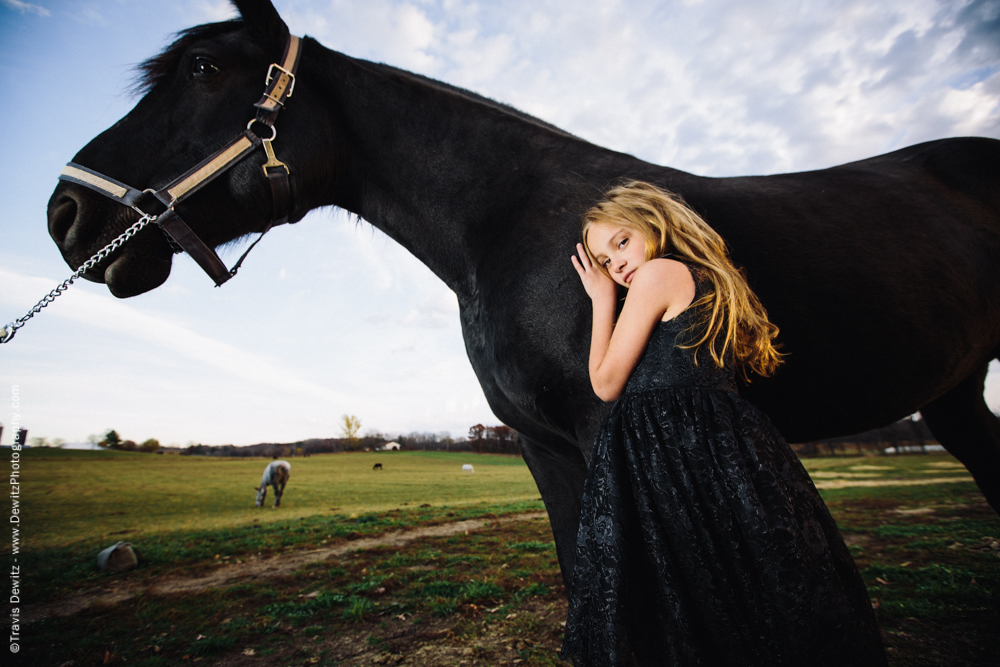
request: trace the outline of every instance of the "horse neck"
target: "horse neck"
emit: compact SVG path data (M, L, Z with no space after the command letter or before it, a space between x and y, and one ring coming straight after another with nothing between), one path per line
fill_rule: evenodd
M335 165L318 167L328 180L316 184L317 201L308 203L309 207L334 204L360 216L408 249L460 296L474 292L473 278L482 255L495 247L499 234L515 220L532 187L537 187L537 153L562 142L603 150L506 107L469 93L401 70L348 57L311 43L302 62L317 61L315 66L322 75L324 101ZM321 151L323 159L329 159L329 152Z

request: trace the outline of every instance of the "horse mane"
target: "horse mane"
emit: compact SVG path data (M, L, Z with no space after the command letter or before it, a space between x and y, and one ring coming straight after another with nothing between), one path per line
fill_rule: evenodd
M439 90L445 91L515 116L530 123L568 137L578 138L565 130L524 112L505 103L499 102L483 95L416 73L382 63L373 63L368 63L375 68L405 79L413 80Z
M136 78L131 88L131 92L140 96L149 93L152 88L175 70L185 50L198 41L238 30L243 26L243 22L240 18L226 21L199 25L176 32L174 41L158 54L135 66Z
M198 41L237 30L243 27L243 20L238 18L225 21L199 25L176 32L174 41L158 54L148 59L136 66L136 79L130 91L140 96L147 93L176 69L184 51ZM541 120L514 107L479 94L423 75L404 70L382 63L369 62L367 64L376 69L401 78L412 80L439 90L444 91L507 113L535 125L568 137L575 137L561 128Z

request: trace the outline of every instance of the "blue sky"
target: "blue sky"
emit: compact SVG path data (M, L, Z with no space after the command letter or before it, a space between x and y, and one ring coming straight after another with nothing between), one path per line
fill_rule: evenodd
M758 0L615 1L277 0L276 6L295 33L313 36L332 49L426 74L510 104L591 141L660 164L712 176L777 173L826 167L937 138L970 135L1000 138L1000 0L946 2L937 0L766 2ZM276 229L252 252L238 278L218 289L187 257L176 257L169 282L155 291L127 300L115 300L102 285L79 283L0 348L0 395L19 389L21 422L33 435L77 441L112 428L137 442L153 436L165 443L245 444L337 436L340 415L357 414L364 430L449 432L460 437L475 423L496 424L465 357L454 294L385 235L334 210L321 210L292 226ZM229 4L216 0L35 0L0 0L0 82L8 94L3 130L4 182L0 206L0 321L10 322L71 273L46 233L45 206L61 168L85 143L119 119L136 101L129 93L134 65L166 46L178 29L231 16ZM1000 374L993 372L987 388L989 403L1000 409ZM10 424L8 409L0 409L0 423Z

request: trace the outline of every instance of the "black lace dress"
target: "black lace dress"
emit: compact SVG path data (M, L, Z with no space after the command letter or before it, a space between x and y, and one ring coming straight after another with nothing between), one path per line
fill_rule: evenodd
M867 590L835 524L804 468L766 416L738 395L732 370L716 368L707 355L695 365L692 351L678 348L674 341L692 324L687 310L673 320L657 324L642 358L599 433L586 482L562 656L578 667L629 665L851 667L887 664Z

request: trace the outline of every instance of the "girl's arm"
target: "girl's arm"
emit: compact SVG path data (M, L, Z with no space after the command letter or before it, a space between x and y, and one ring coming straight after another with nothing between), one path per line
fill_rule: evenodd
M592 301L593 319L589 372L594 391L603 401L613 401L619 397L643 353L654 328L659 321L670 319L684 310L693 300L695 293L694 281L687 267L679 262L667 259L648 260L635 273L616 327L614 320L617 285L597 267L592 265L582 247L578 244L579 259L573 256L572 261Z

